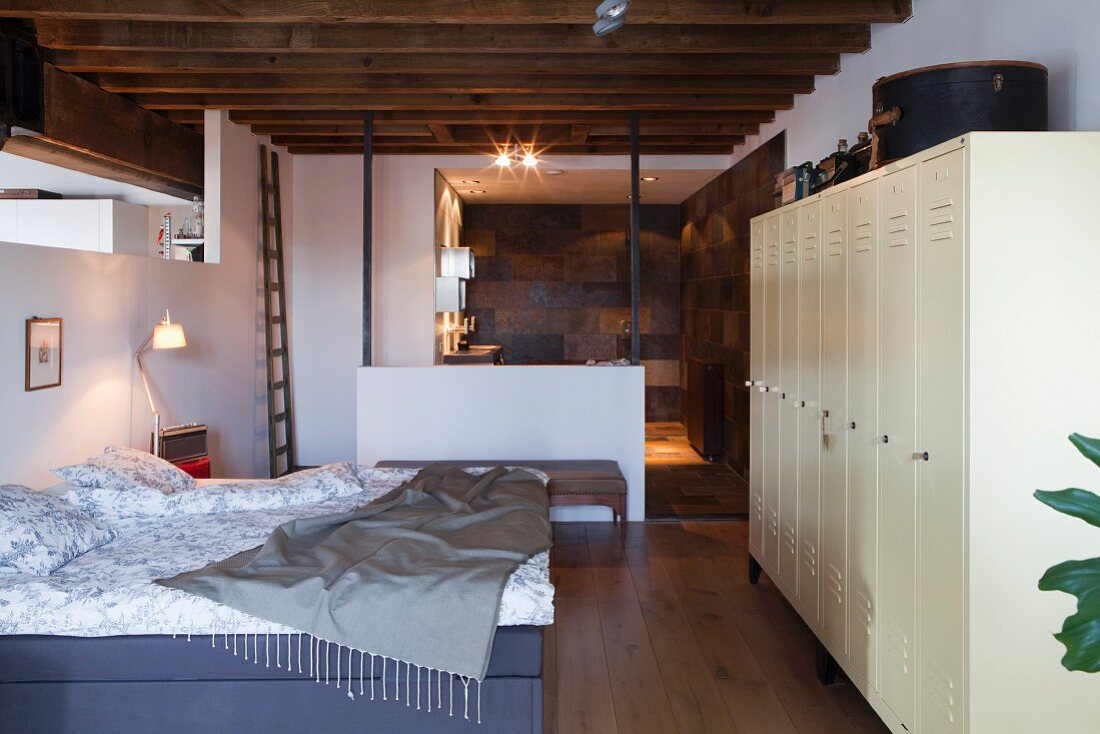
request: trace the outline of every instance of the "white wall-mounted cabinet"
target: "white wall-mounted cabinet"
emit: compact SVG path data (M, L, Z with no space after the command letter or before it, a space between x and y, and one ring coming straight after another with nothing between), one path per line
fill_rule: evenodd
M453 276L441 276L436 278L435 301L437 313L455 313L465 310L466 304L466 280Z
M1040 505L1031 495L1036 488L1096 487L1095 469L1064 440L1071 431L1100 436L1100 394L1092 377L1100 352L1093 316L1100 308L1100 246L1094 233L1090 173L1100 162L1100 133L973 133L753 220L751 227L750 492L750 551L887 724L896 734L1080 733L1095 731L1100 711L1094 680L1059 667L1063 650L1050 634L1074 608L1073 598L1036 589L1044 569L1066 559L1096 556L1095 531ZM1030 161L1027 175L1019 175L1020 160Z
M465 279L471 279L475 277L475 255L469 247L440 247L440 275L457 277Z
M148 207L110 199L37 200L16 200L0 202L0 241L22 244L110 253L146 255L148 236Z

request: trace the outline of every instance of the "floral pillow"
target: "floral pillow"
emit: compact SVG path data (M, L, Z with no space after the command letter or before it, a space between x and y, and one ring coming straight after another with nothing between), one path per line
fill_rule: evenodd
M96 487L72 487L60 497L92 517L114 519L159 517L176 515L221 513L278 509L299 505L320 503L362 493L364 489L351 463L338 463L298 472L276 479L255 479L205 484L190 491L168 494L140 486L127 489L116 489Z
M113 530L98 523L59 499L19 485L0 485L0 573L25 573L40 576L48 575L73 559L114 539L116 535Z
M149 453L129 448L108 446L103 452L86 460L82 463L57 469L54 473L62 479L80 487L93 487L122 490L145 488L157 490L164 494L193 489L195 485L194 479L174 465Z

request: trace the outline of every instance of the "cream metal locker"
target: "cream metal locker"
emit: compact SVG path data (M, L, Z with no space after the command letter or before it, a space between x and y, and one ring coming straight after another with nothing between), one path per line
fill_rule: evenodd
M800 270L799 281L799 386L794 407L798 415L798 475L799 479L798 510L799 567L797 596L808 621L815 626L820 621L820 580L819 565L821 489L820 485L821 451L824 430L821 403L821 230L821 201L813 201L799 209Z
M780 434L780 347L779 332L781 312L781 280L780 214L776 214L765 220L765 293L764 394L764 428L763 447L764 483L762 489L764 509L762 536L762 560L772 572L778 567L779 547Z
M797 594L799 558L798 521L799 499L799 454L798 411L795 407L799 389L799 325L800 317L799 294L799 210L791 209L781 214L780 325L780 359L778 403L780 415L779 474L780 478L779 505L780 540L779 545L778 582L788 591Z
M965 150L956 150L922 164L918 259L919 265L919 385L918 438L913 458L919 469L919 568L918 639L921 677L918 683L920 731L924 734L954 734L964 731L965 538L966 394L966 333Z
M821 524L822 614L823 636L842 654L848 650L848 627L847 492L848 324L848 254L847 192L839 191L824 197L820 202L824 256L822 264L822 397Z
M779 580L779 523L789 518L789 496L777 490L790 451L797 451L797 589L782 581L778 586L893 734L1093 734L1100 719L1100 701L1093 678L1061 667L1063 648L1051 635L1073 610L1074 598L1037 589L1038 578L1055 563L1095 555L1095 529L1043 507L1032 497L1035 488L1094 487L1096 469L1064 441L1070 430L1100 436L1100 392L1088 379L1092 365L1100 362L1100 343L1088 315L1100 312L1100 249L1097 245L1092 173L1100 163L1100 133L971 133L754 220L761 261L754 298L754 374L798 399L799 408L781 409L779 395L759 393L752 444L763 500L760 512L749 512L753 538L767 538L769 507L776 507L765 569ZM791 346L774 344L786 323L780 219L797 210L799 218L797 383L790 382ZM811 429L815 324L820 324L820 424ZM794 447L778 419L798 414ZM815 511L818 519L818 578L812 577ZM820 458L820 504L814 505L815 452ZM816 268L820 268L819 318L814 317ZM1020 160L1028 161L1028 176L1019 176ZM812 259L817 231L819 265Z
M849 597L850 638L848 654L854 668L872 690L878 690L877 664L878 646L878 522L877 446L879 357L878 325L879 307L878 271L880 254L880 239L878 235L878 179L851 188L849 193L850 253L848 460L848 535L850 588Z
M764 435L764 394L758 391L766 385L764 378L765 307L764 303L765 289L764 278L765 256L765 224L762 219L751 224L750 252L750 374L744 385L749 391L750 435L750 534L749 545L751 550L758 555L762 554L762 533L764 513L763 500L763 485L766 480L761 443Z
M881 614L883 624L882 698L908 729L915 727L916 675L916 463L913 458L916 449L917 363L916 345L917 287L916 187L918 168L912 166L882 177L884 222L882 230L884 245L881 261L881 355L879 463L880 529L883 540L880 547L882 569Z

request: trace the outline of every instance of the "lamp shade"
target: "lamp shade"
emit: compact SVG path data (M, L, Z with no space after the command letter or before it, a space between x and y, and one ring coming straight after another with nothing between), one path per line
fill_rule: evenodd
M182 325L178 323L162 323L155 326L153 332L152 345L152 349L156 350L175 349L185 347L187 344L185 335Z

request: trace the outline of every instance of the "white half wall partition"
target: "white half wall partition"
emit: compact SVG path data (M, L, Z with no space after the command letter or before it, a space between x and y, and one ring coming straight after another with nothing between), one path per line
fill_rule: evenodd
M627 518L636 522L644 519L645 468L644 367L522 366L472 367L428 367L365 367L358 370L358 417L357 462L369 465L381 460L469 460L473 459L530 460L616 460L629 486ZM601 508L555 508L554 521L610 520L608 510Z

